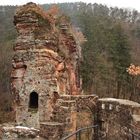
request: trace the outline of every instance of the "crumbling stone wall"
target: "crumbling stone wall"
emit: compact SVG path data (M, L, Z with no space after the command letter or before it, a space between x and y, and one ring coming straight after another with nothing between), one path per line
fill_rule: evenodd
M80 94L80 80L78 75L79 61L80 60L79 53L79 47L73 35L70 24L66 17L61 17L56 8L51 9L45 13L41 7L33 3L29 3L23 6L22 6L17 9L14 19L14 23L16 27L17 31L17 39L14 48L15 54L13 58L12 65L13 67L11 75L11 90L14 97L14 101L16 116L16 120L18 124L29 126L39 127L39 121L43 122L49 120L52 109L51 98L52 94L56 92L62 95L68 94L73 95ZM38 97L38 108L34 109L29 109L30 97L32 92L36 93Z
M76 130L80 128L85 127L92 125L94 125L94 116L96 112L96 104L98 100L98 97L94 95L62 95L58 97L55 104L53 108L53 112L52 112L50 120L47 122L41 123L40 126L40 134L41 136L51 140L61 139L76 131ZM90 139L93 135L93 131L90 130L90 132L88 131L85 132L82 136L83 139L89 139L90 136ZM74 135L71 139L71 140L75 140L75 136Z
M140 115L139 113L140 109L140 104L137 103L132 101L120 99L108 98L102 98L104 99L99 99L98 106L98 110L97 114L98 114L97 118L97 122L100 127L99 132L99 136L102 136L101 139L114 140L128 140L128 139L132 140L134 136L133 137L132 132L136 132L137 127L138 128L135 124L134 117L136 115ZM139 132L138 136L140 134ZM139 138L134 138L137 139ZM133 127L134 126L136 127Z

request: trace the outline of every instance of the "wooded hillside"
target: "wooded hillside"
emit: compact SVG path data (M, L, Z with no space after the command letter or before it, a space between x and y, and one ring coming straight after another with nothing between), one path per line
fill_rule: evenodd
M132 62L136 65L140 65L140 14L137 10L120 9L116 7L109 7L102 5L95 4L75 3L63 3L58 5L63 13L65 13L72 21L73 25L77 27L77 30L82 31L87 41L83 44L82 48L83 58L81 62L81 66L80 71L82 76L84 93L87 94L87 93L96 94L100 97L109 97L124 98L134 100L140 102L140 83L139 76L130 76L126 70ZM9 102L10 84L10 78L11 64L13 52L12 50L16 36L16 32L14 28L13 22L14 12L16 8L15 6L0 6L0 64L0 95L1 93L3 103L6 104ZM45 4L47 5L42 5L46 10L51 5Z

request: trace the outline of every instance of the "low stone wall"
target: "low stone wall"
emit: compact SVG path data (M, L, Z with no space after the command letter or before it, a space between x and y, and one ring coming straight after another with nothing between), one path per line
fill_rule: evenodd
M140 104L127 100L120 99L106 98L102 98L104 99L99 99L98 106L98 112L97 121L100 127L100 133L101 131L104 135L105 139L110 140L123 140L132 139L132 135L131 131L133 131L132 129L132 125L134 125L134 120L133 115L138 114L140 110Z

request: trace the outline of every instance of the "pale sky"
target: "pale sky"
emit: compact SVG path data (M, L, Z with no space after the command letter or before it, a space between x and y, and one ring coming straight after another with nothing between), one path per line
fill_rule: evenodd
M125 8L133 8L139 11L140 13L140 0L0 0L0 5L21 5L31 1L36 3L39 4L54 3L70 2L78 2L80 1L88 3L99 3L104 4L110 6L116 6L120 8L122 7Z

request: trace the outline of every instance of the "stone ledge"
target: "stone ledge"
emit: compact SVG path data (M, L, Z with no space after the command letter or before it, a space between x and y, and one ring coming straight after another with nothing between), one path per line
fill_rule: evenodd
M63 123L55 122L41 122L40 125L53 126L59 126L63 125Z
M140 104L136 102L128 100L121 99L111 98L100 98L99 101L104 102L106 102L117 103L121 105L125 105L135 107L140 107Z

